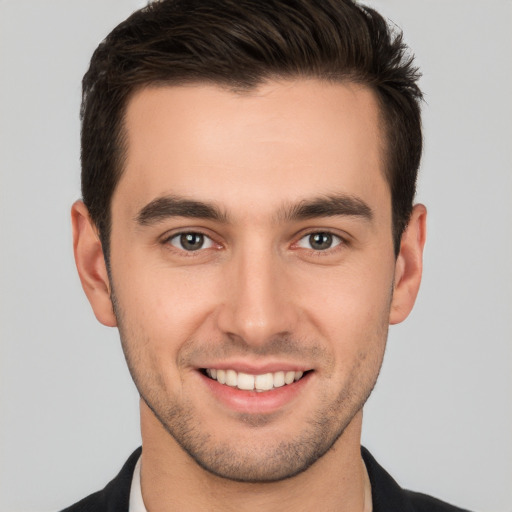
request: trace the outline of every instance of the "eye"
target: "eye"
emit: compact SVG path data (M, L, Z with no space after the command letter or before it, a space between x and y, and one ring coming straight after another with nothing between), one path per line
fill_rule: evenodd
M315 232L307 235L303 237L298 241L297 246L302 248L311 249L317 251L324 251L340 245L342 242L341 238L331 233L327 232Z
M168 241L172 246L182 250L190 252L213 247L214 244L212 240L204 234L196 232L186 232L182 233L179 233L171 237Z

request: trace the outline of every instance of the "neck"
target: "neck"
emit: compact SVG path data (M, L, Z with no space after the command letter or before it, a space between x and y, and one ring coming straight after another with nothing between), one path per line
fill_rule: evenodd
M369 483L360 452L360 442L362 411L358 413L329 451L305 471L294 477L279 482L261 483L241 483L218 477L202 469L171 437L143 402L141 402L141 421L143 444L141 471L141 483L144 502L148 512L169 512L174 509L183 512L199 510L249 512L265 510L265 512L283 512L301 510L315 510L345 512L360 512L368 510Z

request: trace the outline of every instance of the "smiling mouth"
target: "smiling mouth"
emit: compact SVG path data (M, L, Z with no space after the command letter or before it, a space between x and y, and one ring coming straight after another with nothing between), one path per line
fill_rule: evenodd
M262 392L268 391L292 384L300 380L303 376L310 372L294 371L281 371L265 373L266 374L253 375L236 371L232 369L212 369L208 368L202 370L202 373L208 377L224 385L242 390Z

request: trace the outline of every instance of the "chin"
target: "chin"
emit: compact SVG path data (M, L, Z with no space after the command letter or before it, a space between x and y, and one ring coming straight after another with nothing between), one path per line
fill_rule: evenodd
M337 410L327 414L319 412L303 426L301 430L287 436L287 426L278 427L272 423L279 421L269 415L242 415L238 420L242 432L237 433L231 425L221 429L220 434L215 436L205 428L209 421L198 421L190 412L190 408L169 409L162 414L154 407L143 398L153 417L165 431L189 457L201 468L210 474L230 481L252 483L279 482L293 477L305 471L326 454L341 437L359 410L356 406L349 414L344 414Z

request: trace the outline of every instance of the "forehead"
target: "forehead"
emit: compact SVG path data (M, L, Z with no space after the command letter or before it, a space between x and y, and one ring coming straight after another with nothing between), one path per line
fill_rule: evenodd
M248 209L252 204L261 211L279 206L283 202L294 202L302 197L337 192L382 200L382 194L389 194L384 178L379 113L376 98L370 89L354 83L326 83L314 79L267 83L252 91L239 93L212 85L164 86L147 88L137 92L128 103L125 120L127 150L124 172L113 198L113 211L116 201L138 208L157 197L169 194L216 201L230 206Z

